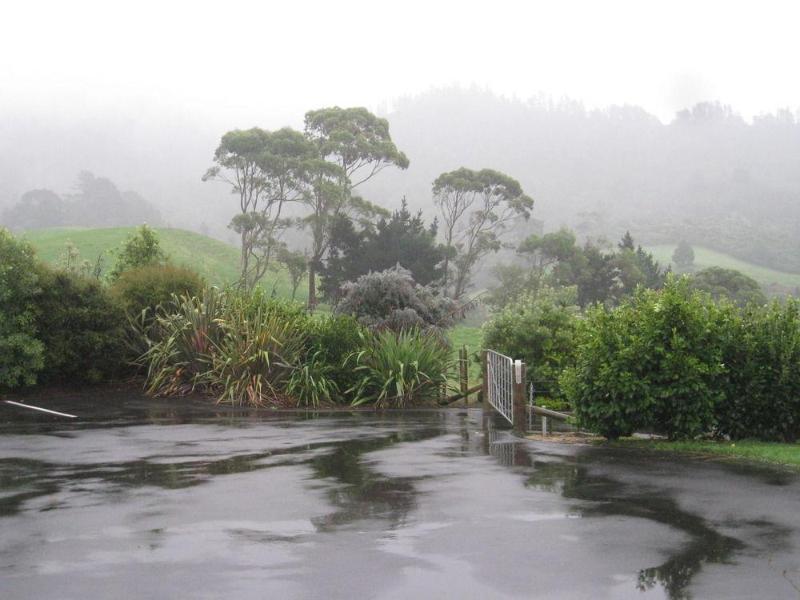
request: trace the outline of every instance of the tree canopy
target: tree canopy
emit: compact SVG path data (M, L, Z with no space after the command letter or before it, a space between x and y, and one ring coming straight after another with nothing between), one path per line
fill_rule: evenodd
M240 284L250 290L263 278L280 243L281 234L293 223L283 215L287 203L299 201L307 196L313 170L319 162L316 148L303 134L290 128L285 128L272 132L257 128L246 130L233 130L223 135L214 155L214 165L203 175L203 180L217 180L227 183L238 200L239 212L228 225L239 234L241 242L241 263Z
M442 264L445 254L444 247L438 244L436 222L426 227L421 212L412 215L404 198L400 209L393 212L390 217L381 217L376 225L369 224L358 231L352 220L342 218L333 230L330 256L322 272L323 278L322 288L326 298L335 303L339 295L342 284L372 271L381 271L399 265L408 270L415 281L422 285L438 283L442 276Z
M305 135L315 146L322 161L318 161L313 172L310 193L304 198L310 212L301 221L311 229L312 242L309 260L309 307L313 310L316 304L316 275L329 251L334 227L340 223L341 218L372 218L377 215L386 214L384 210L353 194L353 189L367 181L386 168L392 165L405 170L409 164L407 157L397 149L389 133L388 121L377 117L364 108L359 107L351 108L329 107L307 112L305 118Z
M534 200L526 195L518 181L498 171L487 169L477 171L462 167L454 171L443 173L433 182L433 196L441 215L446 247L454 257L452 262L448 256L445 262L444 289L455 298L460 298L467 291L474 269L482 257L500 249L503 234L514 219L529 219Z
M715 300L726 298L740 306L744 306L750 303L761 305L766 304L766 298L758 283L750 277L736 270L717 267L710 267L695 273L691 279L691 288L710 293Z

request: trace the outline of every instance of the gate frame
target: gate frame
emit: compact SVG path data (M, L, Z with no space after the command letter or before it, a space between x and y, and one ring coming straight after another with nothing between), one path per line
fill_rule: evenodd
M528 416L526 386L526 364L519 360L514 360L514 376L512 386L512 429L516 434L523 435L527 432ZM482 407L485 415L489 415L491 411L496 410L489 401L488 370L488 350L482 349L481 355L482 385L481 389Z

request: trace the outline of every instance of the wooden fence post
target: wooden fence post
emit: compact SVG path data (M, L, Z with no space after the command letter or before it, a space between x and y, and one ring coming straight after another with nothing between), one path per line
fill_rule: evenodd
M526 387L526 366L524 362L516 361L514 368L513 399L513 428L515 433L522 434L526 432L528 419L527 410Z
M469 387L468 382L468 360L467 355L468 355L466 346L463 346L459 351L460 378L459 381L461 394L465 396L465 401L468 403L467 391Z

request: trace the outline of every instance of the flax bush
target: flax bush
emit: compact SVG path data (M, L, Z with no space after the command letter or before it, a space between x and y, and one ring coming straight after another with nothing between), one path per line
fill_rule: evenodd
M313 404L319 401L319 394L303 386L317 380L294 374L302 370L310 321L300 306L271 299L259 292L249 293L208 288L201 297L177 296L157 310L153 324L142 328L141 333L147 340L148 348L139 361L147 367L147 391L155 395L181 395L196 391L211 394L219 401L238 405L287 404L289 390L297 394L296 400Z
M355 390L354 404L374 403L375 407L406 407L431 401L437 398L440 390L447 383L447 374L451 366L451 349L434 333L412 329L399 332L385 331L374 334L364 334L364 349L356 358L360 382Z
M188 296L173 296L171 301L160 306L152 324L140 323L139 334L146 349L138 361L146 370L146 389L150 394L166 396L187 394L195 390L206 391L210 383L209 374L213 360L213 351L220 345L225 334L223 318L227 308L227 294L215 288L208 288L200 297Z
M213 345L211 368L208 376L209 386L216 394L219 400L237 405L260 405L266 402L281 402L285 384L298 364L302 351L305 333L300 323L301 317L288 317L285 311L279 310L265 302L249 302L238 297L228 308L223 317L222 326L224 332L219 342Z

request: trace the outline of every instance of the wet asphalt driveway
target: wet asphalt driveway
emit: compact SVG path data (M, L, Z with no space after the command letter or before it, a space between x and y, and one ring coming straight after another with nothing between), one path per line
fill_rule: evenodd
M483 428L480 410L342 414L306 418L299 415L218 411L196 403L151 403L135 395L104 398L104 409L91 409L80 401L41 399L40 404L82 415L75 423L0 406L0 599L215 598L800 598L800 474L779 469L737 465L629 450L523 442L502 431Z

